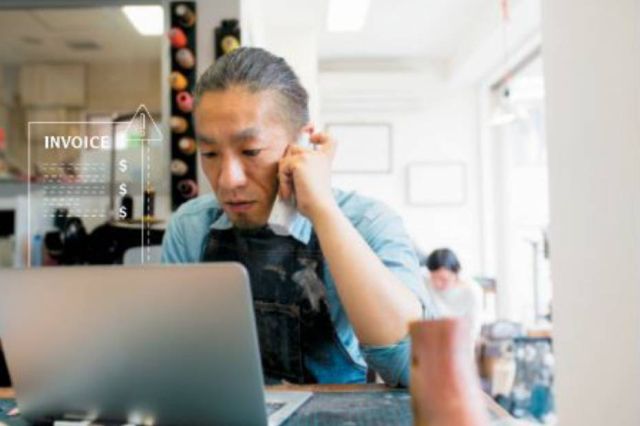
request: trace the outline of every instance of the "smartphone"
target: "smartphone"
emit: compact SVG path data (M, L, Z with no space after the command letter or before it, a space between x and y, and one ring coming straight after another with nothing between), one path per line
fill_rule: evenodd
M267 223L276 235L285 236L291 235L291 228L295 220L300 214L296 208L294 195L288 200L282 200L278 194L269 217ZM310 136L307 132L302 132L299 137L297 144L303 147L311 147Z

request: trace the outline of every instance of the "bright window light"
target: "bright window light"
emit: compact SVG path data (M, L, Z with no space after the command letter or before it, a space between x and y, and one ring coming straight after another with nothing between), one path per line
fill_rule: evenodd
M164 27L164 12L162 6L156 5L152 5L150 6L123 6L122 11L140 34L144 36L157 36L162 35Z
M366 20L370 4L370 0L330 0L328 11L327 27L329 32L354 32L362 30Z

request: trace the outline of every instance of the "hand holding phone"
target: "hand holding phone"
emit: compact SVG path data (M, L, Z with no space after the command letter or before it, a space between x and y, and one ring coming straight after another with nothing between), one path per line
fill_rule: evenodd
M331 164L336 148L336 143L328 134L321 132L306 135L299 143L311 147L305 148L294 144L289 146L286 153L280 160L278 165L279 193L283 200L288 200L295 195L295 207L299 213L315 224L318 219L340 213L331 184Z
M296 208L295 201L295 197L293 196L288 200L284 200L278 195L277 195L269 217L267 223L276 235L285 236L290 235L292 226L299 214ZM302 132L297 142L297 145L306 148L310 148L314 145L309 141L309 134L305 132Z

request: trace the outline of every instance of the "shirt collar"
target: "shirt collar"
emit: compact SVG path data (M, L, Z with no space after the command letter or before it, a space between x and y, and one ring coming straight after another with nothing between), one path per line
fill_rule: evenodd
M296 216L296 217L291 228L291 236L305 245L309 243L312 232L312 224L308 219L301 214ZM223 212L212 224L210 228L218 230L224 230L232 228L233 224L225 213Z

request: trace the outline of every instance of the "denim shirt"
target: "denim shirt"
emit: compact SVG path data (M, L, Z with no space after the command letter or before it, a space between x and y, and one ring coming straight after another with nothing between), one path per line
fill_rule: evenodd
M417 258L410 240L404 229L401 219L382 203L350 192L334 190L334 196L343 213L389 270L418 297L423 309L423 316L431 318L434 314L434 309L422 282ZM354 362L364 368L369 367L376 371L387 384L393 386L408 386L410 369L410 344L408 336L394 344L383 346L360 345L338 295L335 282L327 265L325 265L325 285L330 317L340 341ZM207 194L183 204L171 218L163 240L162 263L193 263L201 261L205 250L210 229L228 229L233 226L227 215L222 212L218 202L212 194ZM292 237L306 245L309 241L313 229L310 221L300 214L292 225ZM317 375L322 376L322 371L316 371Z

